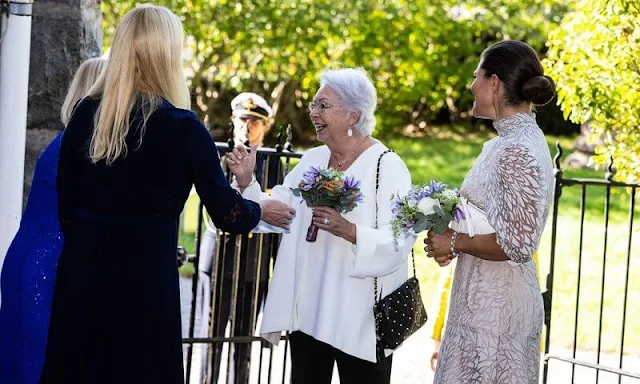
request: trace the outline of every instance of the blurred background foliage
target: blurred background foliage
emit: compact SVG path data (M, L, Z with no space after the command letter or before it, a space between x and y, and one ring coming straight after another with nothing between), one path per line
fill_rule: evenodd
M274 107L276 127L292 124L296 146L312 145L315 136L305 107L317 90L319 74L329 66L362 66L370 72L379 94L377 137L388 137L399 133L410 136L431 136L435 126L450 125L473 131L485 123L472 118L469 113L473 98L468 88L482 51L493 43L506 39L524 40L538 51L559 87L559 98L538 110L540 124L547 133L575 136L580 130L579 124L590 121L593 135L601 144L601 154L615 152L622 160L617 166L625 178L632 179L638 175L638 144L626 139L637 137L638 113L638 28L637 0L438 0L355 0L351 1L271 0L157 0L156 4L170 8L182 18L187 36L186 67L192 93L193 108L219 141L226 138L230 112L229 103L238 92L252 91L264 96ZM104 46L108 50L118 19L137 4L130 0L103 0ZM608 139L610 135L617 147L607 146Z

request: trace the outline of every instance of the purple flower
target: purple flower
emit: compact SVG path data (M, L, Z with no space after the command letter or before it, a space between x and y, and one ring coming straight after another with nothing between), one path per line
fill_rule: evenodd
M392 214L395 216L400 211L402 206L403 206L403 199L399 196L398 196L392 201L391 208Z
M356 180L354 177L350 176L346 176L344 180L344 187L345 191L350 191L348 190L359 188L360 186L360 181Z
M433 192L430 186L426 186L421 189L420 189L416 195L417 199L414 201L418 202L423 198L431 196Z
M304 172L299 188L304 191L311 191L317 182L320 175L320 170L315 167L310 167L309 171Z
M320 175L321 173L320 169L312 166L303 175L303 179L305 180L309 180L309 182L315 182Z
M301 191L305 191L305 192L313 190L314 184L305 183L304 181L300 183L299 187Z
M417 191L417 200L411 199L417 201L421 200L421 199L426 197L430 197L434 194L442 191L446 189L447 185L443 183L438 182L433 179L430 184L426 185Z
M430 184L430 186L433 194L434 193L441 192L447 188L447 185L443 183L432 180Z
M408 199L416 204L420 201L423 196L421 195L421 191L417 190L419 191L411 190L413 191L410 191L407 197L408 197Z
M461 208L457 207L454 211L453 213L454 219L457 223L458 222L466 218Z

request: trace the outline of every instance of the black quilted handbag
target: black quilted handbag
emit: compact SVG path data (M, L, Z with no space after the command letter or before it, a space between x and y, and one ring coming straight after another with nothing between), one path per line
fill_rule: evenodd
M374 278L374 297L376 301L373 309L375 321L377 342L377 356L380 363L384 358L384 349L395 349L427 322L427 314L420 293L419 283L416 277L415 259L412 249L413 276L390 294L379 300L377 278ZM380 164L382 156L392 150L387 150L378 158L376 181L376 195L379 189ZM376 230L378 227L378 209L376 196Z

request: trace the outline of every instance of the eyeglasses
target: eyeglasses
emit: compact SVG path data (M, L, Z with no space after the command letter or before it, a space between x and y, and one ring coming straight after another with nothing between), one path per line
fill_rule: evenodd
M328 102L319 102L321 103L310 102L308 106L308 108L311 113L315 111L314 110L318 109L320 114L331 108L337 107L341 107L338 105L334 105Z

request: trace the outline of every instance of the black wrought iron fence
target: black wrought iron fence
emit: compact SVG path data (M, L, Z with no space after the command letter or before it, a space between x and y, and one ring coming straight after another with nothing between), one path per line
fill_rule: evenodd
M188 258L195 265L191 285L191 302L188 323L187 336L182 340L186 350L185 359L186 383L277 383L285 383L287 372L288 339L283 336L284 346L276 353L273 347L255 335L259 312L265 297L271 272L279 244L279 236L274 234L233 235L214 228L200 202L198 210L195 238L195 254ZM278 135L279 143L275 148L259 148L256 175L263 189L267 190L283 181L284 177L293 166L292 162L303 155L292 150L290 129L289 127L286 141L282 143L285 129ZM216 144L222 157L233 148L233 142ZM214 247L202 246L206 241L215 243ZM260 346L256 362L256 350L255 346ZM226 169L228 177L231 182L231 173Z
M630 274L632 263L640 261L638 251L633 246L636 203L636 195L640 185L614 181L613 159L611 159L604 179L566 178L560 165L562 149L558 143L555 159L555 190L553 203L551 237L550 270L547 276L545 298L548 311L545 321L547 328L544 356L543 383L557 382L555 369L550 375L550 366L552 362L570 365L570 372L565 372L563 383L586 383L638 382L632 379L640 379L640 369L637 365L630 369L624 364L628 347L627 338L630 326L637 331L638 319L628 317L630 308L638 308L639 302L630 303ZM571 202L563 200L563 192L570 188L580 190L578 227L564 223L559 224L559 212L565 209L575 209ZM575 295L575 307L562 306L557 313L553 311L554 283L560 280L576 282L569 292L555 292L565 298L569 295ZM624 193L628 198L626 223L611 225L612 193L617 197ZM567 234L578 231L577 244L571 245L577 248L577 263L568 268L565 263L562 274L554 274L564 263L573 262L574 258L567 260L567 255L558 255L559 244L565 245L576 237ZM604 194L602 216L585 215L590 196L601 195L603 190ZM574 333L571 347L554 348L553 344L558 334L553 332L556 328L565 333L570 330ZM612 245L617 245L616 261L623 260L623 265L613 268L607 264ZM578 334L588 334L597 338L594 346L581 347ZM589 260L585 255L585 250L597 243L599 258ZM622 292L608 293L606 282L616 282L616 287L623 286ZM584 298L597 299L597 308L585 308ZM586 263L593 267L595 262L601 265L601 273L594 274L593 268L585 270ZM604 332L605 319L607 324L617 324L615 332ZM616 310L605 304L613 294ZM585 225L598 226L600 230L585 232ZM610 244L613 234L618 239L627 244ZM619 197L615 209L623 215ZM588 316L597 316L597 321L583 321ZM577 369L589 372L589 376L578 375ZM606 337L609 348L605 351L602 344ZM616 350L611 350L611 344L617 345ZM619 256L624 247L624 257ZM592 256L595 250L589 249Z
M558 144L555 159L555 186L551 222L551 252L545 292L546 328L542 378L544 384L554 382L581 383L585 382L577 371L591 371L590 383L610 383L613 376L618 383L631 383L640 378L640 368L629 369L625 361L627 356L629 328L637 329L638 320L629 317L629 310L640 306L640 302L631 302L630 290L632 263L640 263L640 256L633 243L636 221L636 198L640 185L613 181L614 172L611 163L604 179L566 178L560 165L562 149ZM213 230L207 227L206 213L200 204L197 220L195 255L190 256L195 268L191 285L191 302L187 336L183 340L186 350L186 383L286 383L288 378L287 370L288 340L283 335L283 346L276 351L255 334L260 305L266 294L267 284L277 252L279 239L276 235L259 234L235 236L213 229L216 245L214 254L204 255L200 252L203 240ZM289 138L286 143L258 150L260 183L266 189L280 183L301 154L293 152ZM594 291L593 284L587 286L584 278L586 262L595 263L585 255L585 243L591 243L593 233L586 234L585 225L598 225L587 213L588 198L604 191L601 230L596 233L602 235L600 257L596 262L602 264L601 273L596 275L598 289ZM575 307L563 307L553 311L554 285L560 279L573 279L576 283L569 292L555 292L564 296L573 295ZM611 236L615 233L616 239L625 238L623 267L611 272L607 267ZM562 275L555 274L566 261L566 255L558 255L558 245L571 240L576 236L565 236L568 231L577 231L575 268L564 268ZM616 297L621 310L616 313L609 313L605 305L606 279L612 279L622 284L622 292ZM610 225L613 192L627 195L625 224ZM615 353L603 349L605 316L608 322L618 322L620 330L614 343L618 346ZM597 326L585 330L580 328L584 317L593 316L594 309L581 307L585 294L597 297ZM589 349L588 358L580 356L579 332L588 332L598 338L595 347ZM578 209L577 225L569 227L559 223L559 212L565 209ZM573 331L571 347L555 348L556 328L562 332ZM564 190L570 188L580 189L579 206L572 206L574 202L562 198ZM549 369L552 363L569 365L571 369L558 381L555 371ZM201 310L200 323L206 325L205 335L196 333L197 310ZM217 143L221 155L226 154L234 143ZM198 307L199 300L208 295L211 299L208 305ZM211 257L211 265L202 270L202 259ZM197 346L203 346L196 362L194 352ZM256 355L254 345L260 346L257 360L250 355ZM618 218L621 208L619 202L616 207ZM222 354L223 346L227 346L226 355ZM595 279L592 272L588 279Z

